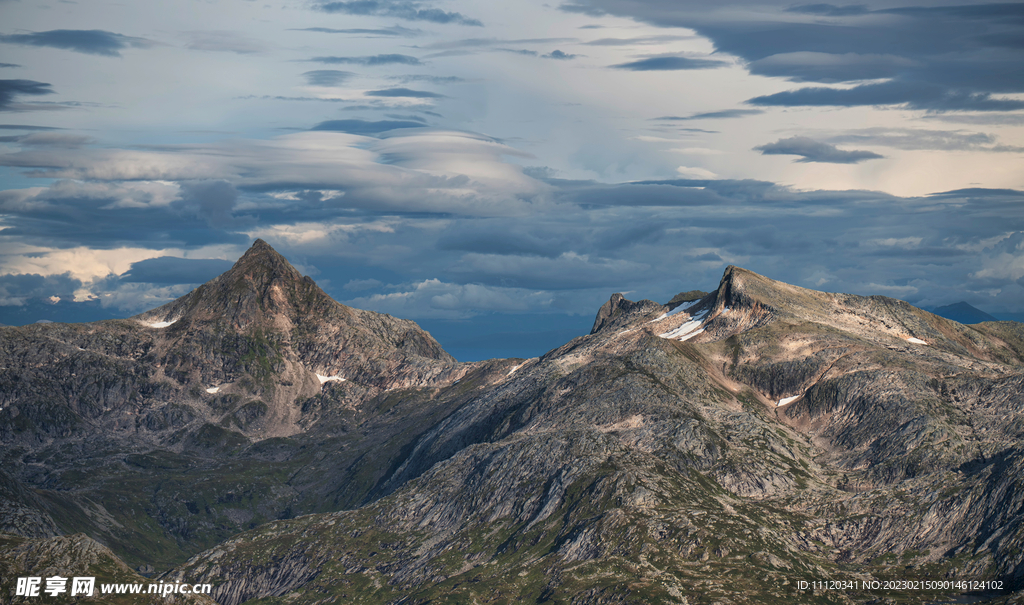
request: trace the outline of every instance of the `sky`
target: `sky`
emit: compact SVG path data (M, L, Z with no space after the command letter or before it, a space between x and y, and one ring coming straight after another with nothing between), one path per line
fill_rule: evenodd
M538 355L590 330L596 310L613 293L665 302L680 291L713 289L730 263L796 285L825 291L896 297L926 308L964 301L995 315L1024 314L1024 3L914 0L835 4L778 1L602 0L487 2L464 0L153 0L142 3L60 0L0 0L0 324L93 320L130 316L169 301L227 269L258 238L263 238L341 303L416 320L460 360Z

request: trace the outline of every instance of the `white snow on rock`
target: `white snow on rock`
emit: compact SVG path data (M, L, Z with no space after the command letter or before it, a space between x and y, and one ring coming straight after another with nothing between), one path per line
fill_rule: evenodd
M207 393L212 394L214 394L218 392L220 388L219 386L215 387L212 387L205 389Z
M346 379L337 375L330 376L326 376L318 374L315 374L319 380L321 385L322 385L329 381L337 381L342 382L346 381Z
M929 344L925 341L914 337L909 337L905 340L910 343L926 345Z
M689 321L684 323L677 328L668 332L658 335L662 338L671 339L676 339L684 341L689 339L704 331L701 325L708 312L706 311L692 317Z
M700 301L700 299L689 303L685 303L681 304L670 311L662 314L662 315L648 323L653 323L674 315L682 311L686 311L696 306Z
M800 395L795 395L797 396L788 397L780 399L777 404L777 407L785 405L790 403L794 401L800 397Z
M175 319L171 321L149 322L141 322L145 326L153 328L164 328L169 326L175 323L179 319Z
M515 372L525 364L520 364L515 366L508 372L507 377L508 377L512 376Z

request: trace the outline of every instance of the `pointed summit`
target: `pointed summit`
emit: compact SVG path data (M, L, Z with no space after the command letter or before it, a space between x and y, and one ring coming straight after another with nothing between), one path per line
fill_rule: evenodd
M247 252L226 272L173 302L138 316L144 322L169 326L183 320L187 323L226 323L237 329L274 326L287 329L299 317L315 312L318 308L342 306L335 302L308 277L304 277L281 255L263 240L257 239Z
M290 279L302 279L301 274L279 253L262 239L256 239L250 249L239 259L228 273L237 272L244 273L259 279L273 279L277 278Z
M425 361L453 364L455 360L426 332L413 322L348 307L334 300L310 278L302 275L287 260L264 241L257 239L251 247L228 271L172 302L137 316L135 320L175 341L174 346L186 359L189 348L212 349L217 355L241 347L267 354L266 372L270 375L278 359L294 361L313 373L328 377L337 376L383 387L420 381L424 374L436 375L441 371ZM190 362L188 366L206 375L208 370Z

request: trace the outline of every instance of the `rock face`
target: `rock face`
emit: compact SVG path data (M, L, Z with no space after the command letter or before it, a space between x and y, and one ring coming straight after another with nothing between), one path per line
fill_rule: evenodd
M16 469L3 493L38 537L85 528L126 559L167 570L161 579L212 583L216 601L399 603L455 602L678 603L929 602L965 592L960 585L907 593L860 589L812 595L799 587L800 580L993 580L1014 591L1024 587L1024 326L1007 321L964 326L893 299L815 292L729 266L715 292L685 291L666 305L614 296L599 311L592 331L536 359L457 364L411 323L338 306L259 241L231 271L173 303L123 322L4 331L5 366L59 368L50 383L36 377L9 399L32 424L5 422L4 458ZM315 374L347 378L313 385ZM28 393L46 384L54 399ZM151 547L132 547L129 538L147 538ZM30 338L40 353L20 344Z
M666 305L614 296L600 309L591 334L516 367L499 383L486 387L422 434L392 465L377 499L353 510L275 522L242 534L171 572L170 578L198 576L220 584L219 601L232 604L286 592L290 603L338 598L367 603L448 601L613 603L806 602L796 581L843 577L869 579L995 578L1014 590L1021 585L1021 436L1022 330L1016 323L991 323L968 328L890 298L826 294L784 284L729 266L715 292L686 294ZM885 593L858 590L843 596L858 603L888 598ZM914 599L938 598L934 591L915 594Z
M0 328L0 512L0 529L30 538L82 530L104 541L133 563L164 566L247 527L271 519L359 502L373 487L388 453L421 430L415 423L436 412L433 408L409 411L400 422L379 422L381 404L395 414L420 401L387 399L396 390L436 388L479 373L488 364L459 364L415 323L338 304L264 242L259 240L229 271L171 303L129 319L85 324L51 324ZM320 471L316 457L341 449L335 468ZM359 460L371 447L382 453L382 459ZM358 474L362 484L351 486L350 474Z
M0 603L21 605L41 601L62 604L80 602L85 596L71 596L71 577L94 577L93 595L90 600L98 602L131 604L214 605L215 601L203 594L157 596L147 593L150 584L158 581L144 578L130 569L110 550L84 534L78 534L38 540L28 540L18 536L0 533ZM38 577L44 579L37 596L33 597L16 595L18 577ZM102 586L111 584L142 584L142 594L102 594ZM58 576L67 579L64 594L49 595L45 593L45 578Z

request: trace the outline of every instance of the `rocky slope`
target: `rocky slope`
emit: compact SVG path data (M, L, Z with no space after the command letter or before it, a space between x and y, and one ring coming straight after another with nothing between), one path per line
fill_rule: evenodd
M413 322L350 308L336 302L259 239L231 270L170 304L129 319L88 324L50 324L0 329L0 530L31 538L81 531L103 541L134 565L168 566L243 529L273 519L355 505L367 497L392 456L448 406L459 404L458 396L432 407L413 394L419 390L488 379L494 364L459 364ZM329 454L332 461L328 469L320 461Z
M1024 328L1004 321L963 326L893 299L812 292L729 266L715 292L686 291L664 305L615 295L599 311L592 331L537 359L457 364L411 323L345 308L331 300L260 241L231 271L173 303L124 322L24 328L0 334L5 365L32 375L24 387L5 373L22 425L0 416L5 458L13 470L0 486L14 520L6 525L38 542L53 533L85 529L129 561L169 568L162 579L212 583L219 603L519 603L835 603L926 602L967 591L961 586L915 591L864 588L810 592L798 583L825 580L993 580L1012 590L1024 589L1024 459L1021 455ZM348 379L313 383L316 374Z
M492 602L653 603L922 602L965 591L954 584L945 591L853 590L807 592L797 583L818 580L994 580L1016 590L1024 576L1021 485L1021 326L1004 322L965 327L892 299L821 293L783 284L731 266L715 292L681 297L668 306L614 296L598 313L593 333L516 368L500 383L483 391L421 435L384 481L386 496L359 509L279 521L247 532L192 559L167 577L200 577L215 584L217 601L232 605L260 597L270 602L315 602L339 598L358 603Z

